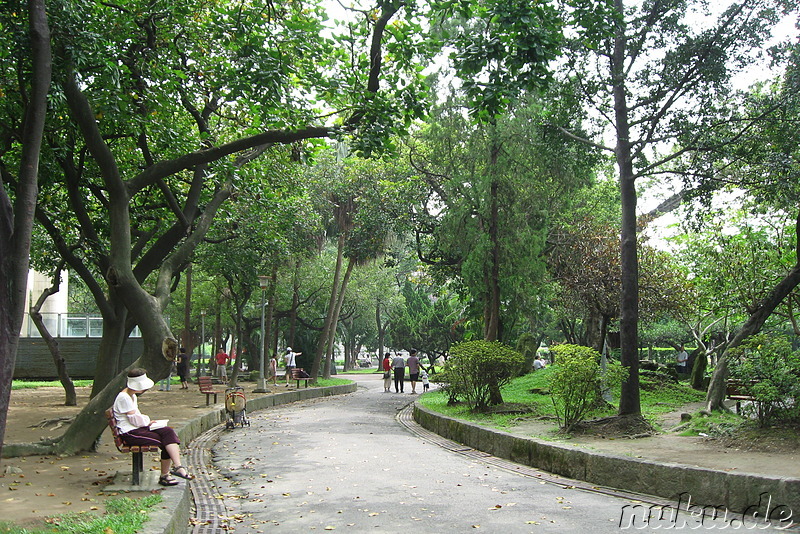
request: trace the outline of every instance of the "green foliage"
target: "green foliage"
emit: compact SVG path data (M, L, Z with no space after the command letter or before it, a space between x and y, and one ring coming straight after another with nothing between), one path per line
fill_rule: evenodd
M450 356L445 363L443 371L435 375L435 382L445 383L449 396L465 400L472 410L481 411L490 405L492 398L492 388L498 390L508 383L517 373L523 361L522 355L508 346L496 341L477 340L459 343L452 347Z
M562 14L553 5L522 0L491 0L480 2L469 2L450 0L440 0L433 3L440 20L447 29L444 33L446 42L456 50L451 56L457 75L461 78L463 89L469 101L470 113L479 120L490 121L507 111L509 104L518 98L520 93L544 87L551 79L549 64L558 56L562 43ZM453 21L458 21L456 28Z
M741 410L753 412L762 427L767 425L779 418L796 418L800 413L796 404L800 396L800 384L797 379L800 374L800 352L792 350L790 344L785 338L766 334L758 334L749 338L728 352L731 378L741 381L743 391L754 397L755 401L751 405L745 404Z
M42 387L62 387L62 384L58 381L37 381L13 380L11 388L12 390L25 389L34 389ZM75 380L73 383L75 387L82 387L91 386L93 382L92 380Z
M614 363L609 364L604 377L599 364L600 354L591 348L566 344L550 347L558 364L554 366L555 370L551 375L550 386L551 396L561 427L568 432L576 423L580 422L598 401L602 389L616 387L623 381L624 371L622 367Z

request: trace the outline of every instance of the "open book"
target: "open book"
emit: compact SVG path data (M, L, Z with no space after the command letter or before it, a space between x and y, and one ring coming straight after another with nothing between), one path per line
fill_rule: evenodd
M167 419L160 419L158 420L154 420L150 423L149 427L152 431L153 430L165 427L167 426L169 420Z

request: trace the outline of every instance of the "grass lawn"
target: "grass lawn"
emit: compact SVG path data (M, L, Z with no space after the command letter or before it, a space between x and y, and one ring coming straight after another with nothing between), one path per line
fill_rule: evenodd
M62 387L61 381L39 381L17 380L12 380L12 390L25 389L33 389L41 387ZM74 380L73 383L75 387L80 387L91 386L93 382L92 380Z
M512 408L521 408L513 413L472 413L465 404L447 405L447 395L439 391L434 391L423 396L419 402L430 409L448 416L470 421L494 428L506 429L525 419L543 418L552 420L556 426L555 411L549 392L549 377L555 367L550 367L517 378L502 389L503 405ZM659 414L677 410L688 403L702 401L705 397L705 392L695 391L685 384L658 380L642 374L640 395L642 414L654 426ZM619 390L612 392L613 400L611 404L588 414L587 419L611 416L616 414ZM526 409L528 413L519 413Z
M17 526L10 523L0 522L0 533L17 534L124 534L134 534L139 531L147 520L151 510L164 499L158 493L135 499L124 497L106 501L106 514L83 513L63 515L50 519L47 527L30 529Z

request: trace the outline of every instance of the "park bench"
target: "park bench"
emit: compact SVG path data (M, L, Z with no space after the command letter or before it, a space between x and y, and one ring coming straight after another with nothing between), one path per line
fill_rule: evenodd
M726 380L726 398L735 401L736 411L737 415L740 411L742 401L754 401L756 400L754 396L748 393L747 383L741 380L731 379ZM755 381L751 381L750 385L755 384Z
M140 485L141 475L143 471L143 453L148 452L160 452L159 446L148 445L138 446L129 446L124 444L118 429L112 407L105 411L105 413L111 430L115 445L121 453L132 453L132 485Z
M297 380L297 386L299 389L300 381L305 381L305 386L308 387L308 383L311 378L310 376L305 376L308 374L301 368L293 368L291 376L293 380Z
M206 405L208 406L210 403L210 398L213 394L215 405L217 402L217 395L224 393L224 391L215 389L211 376L199 376L198 379L199 388L201 393L206 395Z

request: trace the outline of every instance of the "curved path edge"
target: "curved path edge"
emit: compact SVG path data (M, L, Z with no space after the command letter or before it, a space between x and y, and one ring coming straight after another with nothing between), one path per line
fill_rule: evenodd
M196 474L196 478L188 484L181 484L167 491L162 491L163 500L158 510L153 513L138 534L185 534L189 532L220 532L219 518L225 511L217 507L222 506L216 498L210 482L206 459L207 452L223 429L226 416L224 405L219 405L202 415L189 421L176 431L182 443L189 445L185 447L186 462ZM247 400L247 412L253 412L271 407L314 398L351 393L357 390L357 382L334 386L295 389L273 395L257 397ZM192 507L198 499L203 501L201 508L212 511L202 518L197 518L195 526L189 525Z
M428 431L486 454L569 478L588 482L595 485L679 501L690 496L692 502L740 513L762 502L766 494L776 504L791 505L800 502L800 478L780 477L748 473L722 471L674 463L661 463L644 459L613 455L512 434L456 419L434 412L415 402L412 415L415 422Z

